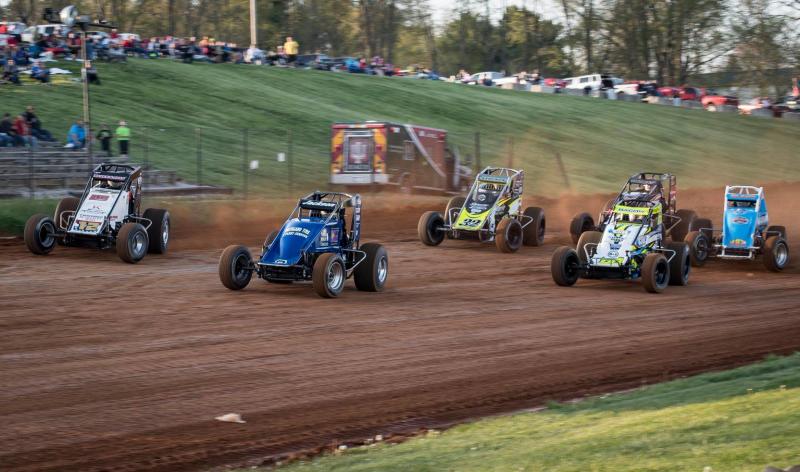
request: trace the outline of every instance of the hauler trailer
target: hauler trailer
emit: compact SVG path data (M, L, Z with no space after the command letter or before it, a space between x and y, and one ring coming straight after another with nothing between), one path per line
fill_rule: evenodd
M458 192L471 183L471 169L462 163L457 153L447 144L447 131L439 129L407 124L384 122L365 122L361 123L336 123L331 126L331 151L330 184L349 187L369 187L394 186L407 193L416 192Z

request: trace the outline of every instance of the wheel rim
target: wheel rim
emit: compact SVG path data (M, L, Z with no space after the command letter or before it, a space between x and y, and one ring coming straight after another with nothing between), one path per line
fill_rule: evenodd
M55 228L53 224L48 221L46 221L41 224L39 231L39 239L43 248L48 248L55 244Z
M233 275L237 281L241 281L245 279L247 274L247 269L248 263L247 258L244 254L240 254L234 259L233 266Z
M788 259L788 249L786 245L780 242L775 249L775 262L778 267L783 267L786 263Z
M162 245L163 247L167 247L169 239L169 221L168 219L163 222L161 238Z
M576 254L570 254L567 258L564 265L564 272L568 280L576 280L578 276L578 269L580 262Z
M522 230L520 225L516 225L512 223L508 225L507 236L508 242L511 247L516 247L521 243L522 237Z
M664 286L667 282L667 267L668 267L666 262L662 260L656 266L655 277L657 286Z
M141 257L144 252L146 241L146 237L145 233L141 231L137 231L134 235L131 247L132 249L132 255L136 258Z
M380 285L382 285L386 279L388 272L388 262L386 257L381 257L378 263L377 270L377 279Z
M344 271L342 265L338 262L333 262L328 269L327 278L328 286L331 291L336 292L340 289L343 283L344 279Z
M697 259L701 260L701 261L706 259L708 254L708 242L704 236L702 236L697 238L694 245L694 249Z
M438 241L444 238L444 233L438 230L442 227L437 217L430 220L427 228L429 239L432 241Z

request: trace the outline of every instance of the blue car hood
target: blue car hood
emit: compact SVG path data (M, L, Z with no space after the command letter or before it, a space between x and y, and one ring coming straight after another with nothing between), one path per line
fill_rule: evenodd
M320 232L325 226L324 219L311 218L295 219L287 221L268 250L262 256L260 262L266 264L289 266L297 264L299 262L303 252L313 245Z
M745 249L753 246L753 237L755 232L757 221L757 215L754 208L728 208L725 213L723 224L723 246L730 248L740 248Z

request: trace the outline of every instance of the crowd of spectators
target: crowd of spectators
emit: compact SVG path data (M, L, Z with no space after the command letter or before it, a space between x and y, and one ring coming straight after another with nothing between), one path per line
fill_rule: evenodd
M0 122L0 147L35 147L39 141L55 141L49 131L42 127L42 123L36 114L33 106L28 106L24 112L12 117L8 112L4 113Z

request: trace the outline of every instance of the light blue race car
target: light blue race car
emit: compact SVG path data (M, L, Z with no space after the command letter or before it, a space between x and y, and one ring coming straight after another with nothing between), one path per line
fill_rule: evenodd
M689 245L692 264L701 267L709 257L738 260L753 260L761 254L765 267L771 271L779 272L785 268L789 261L789 249L786 237L786 230L784 226L769 226L768 212L763 188L751 186L727 186L725 192L725 203L723 215L723 228L715 232L710 220L698 220L696 226L697 230L689 233L686 237L686 241Z

